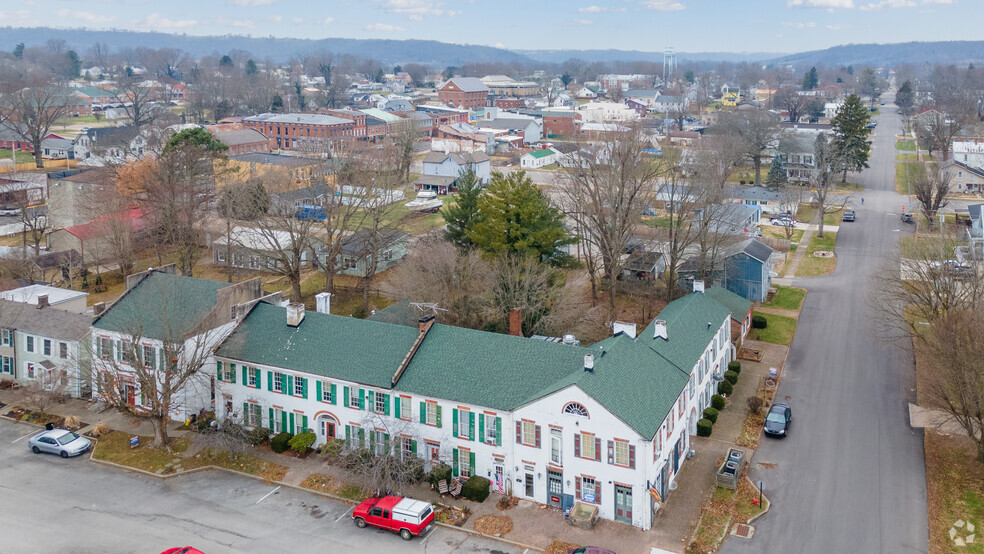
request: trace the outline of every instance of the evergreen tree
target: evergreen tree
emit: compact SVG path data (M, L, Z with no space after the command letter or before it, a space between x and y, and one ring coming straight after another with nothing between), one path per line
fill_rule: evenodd
M555 265L563 265L569 262L568 257L560 250L564 246L573 244L578 240L569 234L564 226L562 213L552 205L547 197L523 171L506 174L493 173L492 181L486 192L478 200L478 211L481 217L467 234L479 249L491 254L515 253L533 256L542 261Z
M788 182L788 178L786 172L782 167L782 163L778 154L774 156L764 184L770 189L775 190L781 190Z
M73 79L78 78L81 72L81 60L78 54L73 50L67 50L66 55L68 65L66 69L68 78Z
M895 103L902 112L903 116L910 114L914 103L914 95L911 82L907 80L901 86L896 93L895 99Z
M478 210L478 199L483 187L474 172L468 170L459 177L457 181L458 189L454 204L449 205L442 210L442 215L447 224L444 234L445 239L462 249L466 249L474 244L468 235L474 225L480 218Z
M868 167L871 143L869 136L870 131L867 127L870 123L870 113L856 94L851 94L846 99L831 122L832 129L835 135L832 144L838 158L843 165L843 174L842 183L846 181L847 171L859 171Z
M25 47L25 43L18 43L15 47L12 53L13 56L18 59L23 59L23 54Z
M814 66L804 75L803 86L803 90L812 90L816 89L819 85L818 75L816 67Z
M256 62L252 59L248 59L246 63L245 70L245 74L249 75L258 74L258 68Z
M177 132L169 139L165 145L164 150L166 152L174 150L186 145L191 145L199 147L211 153L220 154L229 148L228 146L218 140L208 131L201 127L194 127Z

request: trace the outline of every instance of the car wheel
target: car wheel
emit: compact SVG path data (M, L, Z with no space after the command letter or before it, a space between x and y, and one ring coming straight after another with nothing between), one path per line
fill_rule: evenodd
M362 518L356 518L355 522L357 527L362 528L366 527L366 523L364 519Z
M400 534L401 538L406 541L407 541L411 540L412 536L411 532L407 529L401 529Z
M32 450L35 454L40 454L41 452L40 448L36 446L34 446L33 445Z
M68 458L69 456L68 452L66 451L62 451L61 450L60 455L62 458Z

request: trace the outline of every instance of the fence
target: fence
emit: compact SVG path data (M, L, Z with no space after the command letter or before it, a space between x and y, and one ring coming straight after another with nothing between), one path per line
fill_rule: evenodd
M783 239L767 236L763 236L761 237L757 237L757 240L769 246L777 251L788 252L791 247L791 241L787 239Z
M0 173L14 173L24 171L32 171L37 170L36 164L33 160L29 162L13 164L0 164ZM44 169L73 169L78 167L78 162L75 160L56 159L54 160L43 160Z

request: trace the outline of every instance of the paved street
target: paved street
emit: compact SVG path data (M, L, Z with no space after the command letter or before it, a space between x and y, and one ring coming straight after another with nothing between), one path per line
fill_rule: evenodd
M868 276L883 266L884 254L898 246L900 223L897 214L904 200L894 192L894 136L901 128L893 105L887 105L880 116L871 166L859 179L865 187L863 207L856 197L857 222L842 224L836 248L838 263L833 275L794 281L809 290L778 396L789 401L795 415L790 436L783 440L764 439L753 459L752 479L765 481L765 493L773 502L773 510L757 522L753 540L730 537L721 552L925 552L928 548L924 457L921 431L909 429L906 404L915 398L912 361L903 351L878 339L873 313L866 303L872 293Z
M0 468L0 504L4 512L0 530L0 553L111 552L156 553L170 547L192 545L210 554L229 552L362 552L493 553L520 552L503 543L475 538L461 532L438 527L427 536L407 542L385 531L356 528L349 517L350 506L291 488L279 488L219 471L202 472L163 481L96 464L85 456L66 460L51 455L35 455L27 449L25 436L38 428L0 420L0 450L5 462Z

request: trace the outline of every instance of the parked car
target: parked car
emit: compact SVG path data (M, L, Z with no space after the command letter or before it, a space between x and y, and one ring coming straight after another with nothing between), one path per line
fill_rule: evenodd
M842 217L842 222L854 222L856 219L856 214L854 210L845 210Z
M774 403L770 409L767 415L764 428L764 432L768 435L782 437L786 436L788 432L791 420L791 410L788 404L782 403Z
M306 220L310 219L325 220L327 216L326 210L323 206L301 205L295 211L295 216L297 219Z
M944 272L960 275L969 275L973 273L973 268L967 265L962 264L956 260L947 260L943 261L933 261L929 262L929 266L933 268L937 268Z
M905 223L914 223L914 221L911 213L902 213L900 217L902 222Z
M353 511L352 517L358 527L363 528L369 525L399 533L404 540L409 540L414 536L418 536L428 531L434 522L435 515L430 503L412 499L395 496L386 496L379 498L370 498L359 504Z
M770 223L774 226L779 226L794 227L797 222L796 220L785 216L778 217L773 217L769 219Z
M616 554L614 551L598 547L590 546L585 546L579 548L568 550L566 554Z
M35 454L39 454L43 452L60 455L63 458L80 455L87 451L91 446L91 441L73 432L62 429L53 429L40 432L32 437L28 441L28 446Z

